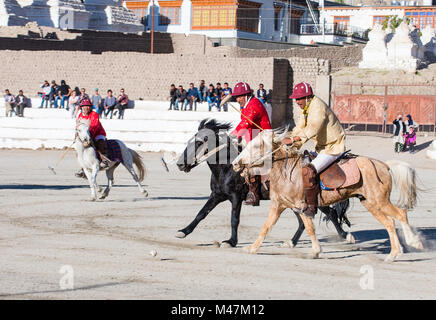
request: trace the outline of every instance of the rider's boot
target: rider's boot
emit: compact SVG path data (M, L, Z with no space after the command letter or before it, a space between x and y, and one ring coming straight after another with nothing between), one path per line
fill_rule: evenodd
M255 177L250 177L249 182L249 191L246 198L246 201L244 201L244 205L260 206L259 205L260 199L259 195L260 191L260 177L258 176L253 176Z
M108 148L107 141L105 140L97 140L95 144L98 152L101 158L100 169L107 169L113 165L113 161L110 160L108 156Z
M303 210L304 215L310 218L314 218L317 211L318 202L319 184L317 176L317 172L314 166L309 163L302 169L304 193L306 206Z
M81 169L75 173L75 176L79 178L82 178L87 179L86 175L83 170L84 169Z

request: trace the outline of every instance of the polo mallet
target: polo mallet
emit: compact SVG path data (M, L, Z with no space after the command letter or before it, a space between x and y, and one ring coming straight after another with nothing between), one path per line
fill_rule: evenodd
M47 167L56 175L55 169L69 151L75 142L74 140L73 142L66 150L61 156L60 159L59 159L54 167L50 166Z

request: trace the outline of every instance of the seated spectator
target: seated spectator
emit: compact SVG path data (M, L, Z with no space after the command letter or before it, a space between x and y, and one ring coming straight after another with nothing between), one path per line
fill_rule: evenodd
M118 119L123 119L124 117L124 111L128 106L128 102L129 100L127 94L125 94L125 90L122 88L120 91L120 93L117 99L117 103L116 107L119 113L118 115ZM117 111L116 112L115 110L114 115L116 115Z
M196 87L195 88L193 83L190 83L190 88L188 89L187 96L188 102L190 107L189 111L192 111L193 109L193 103L195 111L197 111L197 101L200 101L198 89Z
M80 102L79 97L76 92L75 90L73 91L72 91L70 96L69 99L69 107L71 110L71 117L73 118L77 117L77 116L79 109Z
M211 85L210 83L208 91L206 92L206 96L208 104L208 108L209 112L211 111L212 107L217 105L216 92L214 87L212 83Z
M48 81L46 79L42 85L41 84L42 91L37 93L41 96L41 104L39 108L43 108L45 102L45 108L47 108L49 97L51 91L51 87Z
M177 90L174 84L171 84L170 89L170 98L169 96L170 102L170 106L168 110L172 110L173 106L175 111L176 110L178 110L175 108L176 98L176 92Z
M104 116L106 119L109 113L110 113L110 119L112 119L113 112L115 107L117 103L116 99L113 95L112 89L107 91L107 96L104 100L103 106L104 108Z
M100 109L102 101L102 98L99 92L98 88L95 88L94 94L91 99L92 104L93 104L92 110L96 112L99 116L101 115L101 111Z
M201 103L207 101L206 95L207 89L207 87L205 85L205 80L201 80L198 88L200 101L199 102Z
M414 149L416 144L416 134L414 128L414 126L409 126L408 132L405 135L405 147L408 148L409 153L414 153Z
M227 95L232 94L232 90L227 82L225 82L224 85L224 87L222 91L221 100L223 100ZM226 103L222 105L223 109L223 111L228 112L228 104Z
M65 102L67 102L66 110L68 111L69 109L68 102L69 100L68 99L71 93L71 89L69 85L66 84L65 80L61 80L61 84L59 87L58 93L56 97L55 104L59 106L59 108L65 108ZM60 100L60 105L59 103Z
M217 107L218 111L221 111L221 107L220 105L222 93L223 90L220 83L218 82L216 85L215 93L216 97Z
M16 115L20 117L23 117L24 108L27 107L28 107L28 101L27 97L24 96L23 91L24 90L19 90L19 94L15 97L16 109Z
M265 91L264 86L261 82L261 84L259 84L259 89L257 91L257 98L264 104L265 104L267 95L266 89Z
M58 94L59 86L57 85L55 80L54 79L51 83L49 97L50 108L53 108L53 104L56 109L57 107L57 102L56 98Z
M89 99L89 97L87 93L86 94L86 90L85 88L81 88L80 91L79 100L79 104L82 100L86 99Z
M14 112L17 116L17 112L15 110L15 98L10 92L8 88L7 90L6 88L4 97L6 110L6 117L8 117L8 113L11 118L12 116L12 112Z
M185 89L184 89L182 85L179 85L178 89L176 93L176 101L175 108L178 109L178 106L180 102L181 104L180 110L183 111L183 108L185 112L188 102L187 97L187 93Z

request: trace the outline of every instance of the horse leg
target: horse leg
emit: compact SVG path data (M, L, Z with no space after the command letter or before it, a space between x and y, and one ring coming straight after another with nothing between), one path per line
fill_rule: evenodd
M212 194L211 196L203 207L198 213L196 217L194 219L188 226L183 229L179 230L176 235L177 238L184 238L188 235L193 232L193 231L199 223L200 222L220 203L224 201L226 199L218 198Z
M284 243L280 246L283 247L292 248L296 246L304 230L305 229L304 224L298 213L299 212L293 211L297 218L299 224L298 228L293 237L291 240L284 241Z
M397 235L395 228L395 222L393 218L385 214L382 207L375 203L370 203L366 200L363 201L361 201L362 205L384 226L387 231L389 235L391 246L391 250L389 256L385 258L385 262L390 262L394 261L397 256L404 252Z
M240 220L240 215L242 203L244 199L240 198L240 195L233 194L231 200L232 205L231 222L231 226L232 230L230 239L226 240L222 242L222 246L228 246L235 247L237 244L238 240L237 233Z
M334 207L332 208L328 206L324 207L319 207L320 210L326 215L328 220L332 222L337 232L340 237L347 240L347 242L351 243L355 243L355 240L351 233L348 233L343 230L341 223L340 223L338 214L335 208Z
M123 163L126 168L132 176L135 182L136 182L140 192L146 197L148 197L148 192L144 189L139 181L139 178L136 173L133 167L133 164L130 162L129 164L125 164Z
M312 257L314 258L318 258L320 253L322 252L320 245L316 237L314 224L313 223L313 219L307 217L303 214L300 214L300 216L303 221L305 228L306 232L307 232L311 240L312 244Z
M90 168L83 168L85 174L88 179L91 191L91 195L90 199L91 201L95 201L97 199L96 186L95 187L96 183L95 184L96 177L95 179L96 173L94 176L94 168L91 170L88 169Z
M119 163L117 163L109 169L107 171L106 169L106 174L108 182L107 181L107 186L103 193L100 197L100 199L104 199L108 196L111 189L113 185L114 180L113 178L113 174L116 168L118 167Z
M279 205L278 203L271 201L270 209L269 214L265 223L256 241L251 245L244 248L247 252L253 254L257 253L258 250L263 241L268 233L272 228L273 226L277 221L281 214L286 208Z

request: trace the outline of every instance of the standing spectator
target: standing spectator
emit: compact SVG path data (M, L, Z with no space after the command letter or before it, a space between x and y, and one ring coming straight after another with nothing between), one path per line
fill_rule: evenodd
M395 149L394 149L396 153L400 153L403 149L405 140L404 142L405 137L404 136L406 132L406 125L402 120L402 116L398 115L396 119L393 121L394 127L394 136L393 138Z
M80 102L85 99L89 99L89 97L87 93L86 94L86 90L85 88L81 88L80 90L79 101Z
M59 108L65 108L65 102L67 102L66 110L68 111L69 109L68 103L68 99L71 93L71 89L69 85L66 84L65 80L61 80L61 85L59 86L58 95L56 96L55 105L59 105ZM60 104L58 104L59 102L60 100Z
M55 80L54 79L51 83L50 91L49 96L50 109L51 108L53 108L53 104L56 109L57 107L57 102L56 97L58 96L59 86L57 85Z
M51 87L48 81L46 79L42 85L41 84L42 91L40 92L39 93L41 97L41 103L40 108L43 108L45 102L45 108L47 108L48 103L51 90Z
M201 80L198 88L200 101L199 102L201 103L206 101L206 97L207 87L205 85L205 80Z
M216 85L216 87L215 91L217 107L218 111L221 111L220 103L223 89L221 86L222 85L218 82Z
M259 89L257 91L257 98L264 104L265 104L267 95L266 89L265 91L264 86L261 82L261 84L259 84Z
M175 111L176 110L177 110L175 106L176 100L176 92L177 90L174 84L171 84L170 89L170 98L169 96L170 102L170 106L168 110L172 110L173 106Z
M180 110L183 111L183 108L185 112L188 102L187 97L187 93L185 89L184 89L182 85L179 85L178 89L176 93L176 101L175 108L178 109L178 106L180 102L181 104Z
M227 95L232 94L232 90L227 82L225 82L224 85L224 87L222 91L221 100L223 100ZM223 111L228 112L228 103L224 103L222 107L223 107Z
M120 90L120 94L117 99L117 108L119 112L118 119L124 119L124 111L128 106L128 102L129 100L127 94L125 94L125 90L123 88ZM116 112L115 110L114 115L116 115L117 111Z
M197 101L199 101L199 94L198 90L194 85L193 83L190 83L190 88L188 89L187 96L188 102L190 107L189 111L192 111L193 109L193 103L195 111L197 111Z
M104 116L106 119L109 113L110 113L110 119L112 119L113 112L117 102L116 103L116 99L113 95L113 94L112 90L108 90L107 93L107 97L105 98L103 106L104 106Z
M10 115L8 116L12 117L12 112L14 112L17 116L17 112L15 110L15 98L10 92L8 88L7 90L6 88L4 97L6 110L6 116L7 118L9 113Z
M73 118L77 117L78 109L79 109L80 99L75 90L73 91L72 91L70 96L69 99L69 108L71 108L71 117Z
M408 131L405 135L405 145L408 150L409 153L414 153L414 149L416 142L416 134L414 128L414 126L409 126Z
M95 88L94 94L91 99L93 105L92 110L96 112L100 117L101 114L100 109L102 101L102 98L99 92L98 88Z
M206 96L208 104L208 109L209 113L211 111L213 106L216 106L216 94L215 89L212 83L211 85L210 83L208 91L206 92Z
M409 119L405 121L405 123L407 127L406 131L407 129L407 132L410 127L414 127L415 131L418 127L418 124L413 120L411 115L409 113L406 117Z
M19 90L19 94L15 97L16 109L16 115L20 117L23 117L24 108L28 106L28 102L27 97L24 96L23 91L24 90Z

